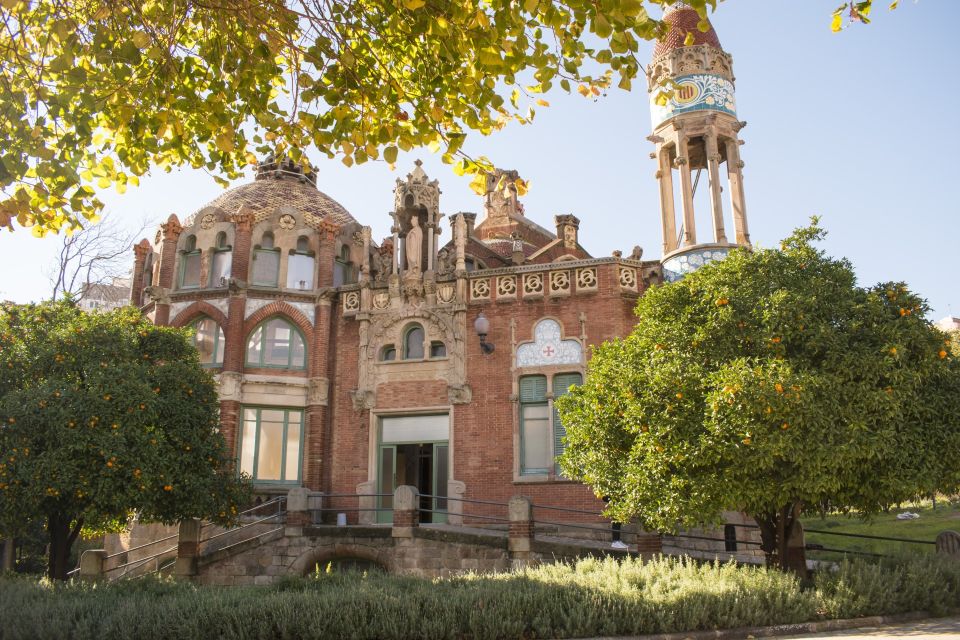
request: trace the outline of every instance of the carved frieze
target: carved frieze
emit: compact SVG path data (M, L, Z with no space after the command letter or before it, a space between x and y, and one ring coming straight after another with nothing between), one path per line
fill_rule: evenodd
M533 297L542 296L544 292L544 273L530 273L528 274L523 274L522 283L523 297Z
M361 297L359 291L349 291L344 294L343 301L343 309L344 315L349 315L356 314L360 309L360 301Z
M471 300L489 300L491 292L490 282L490 278L479 278L471 280Z
M571 291L570 271L551 271L549 278L549 292L551 296L562 295L568 295Z
M638 284L637 275L637 270L634 268L621 265L619 268L619 282L621 289L636 292Z
M497 279L497 298L515 298L517 294L517 281L516 276L510 275L506 276L499 276Z
M598 285L597 272L596 267L584 267L576 270L576 284L578 292L585 291L595 291Z

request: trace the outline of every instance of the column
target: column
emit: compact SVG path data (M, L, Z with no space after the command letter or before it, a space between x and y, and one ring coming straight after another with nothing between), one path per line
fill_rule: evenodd
M413 538L413 529L418 527L419 504L419 495L415 486L401 485L395 489L393 504L393 517L392 538Z
M742 171L743 165L739 152L739 140L735 139L726 140L727 158L727 166L736 243L749 246L750 242L745 204Z
M718 243L727 243L724 226L719 167L720 157L716 133L712 131L705 136L706 153L708 166L714 233L714 240Z
M666 254L676 249L677 245L676 217L674 200L672 166L669 149L661 147L658 151L658 166L657 175L660 193L663 239L663 253Z
M463 214L458 214L453 218L454 224L454 236L456 256L456 263L455 270L462 273L465 269L465 248L467 231L465 218Z
M395 222L391 229L393 236L393 274L400 275L401 271L401 257L399 241L399 224Z
M435 241L435 223L431 221L426 224L427 228L427 240L426 247L428 247L426 269L428 271L433 271L433 268L435 249L434 245Z
M143 290L146 285L143 283L144 275L144 271L147 255L153 250L148 240L144 239L134 246L133 249L135 256L135 261L132 280L130 302L137 307L141 307L143 303Z
M159 276L159 286L168 291L174 288L176 272L177 245L179 236L182 232L182 228L176 215L172 213L167 222L161 225L162 237ZM157 301L155 305L155 325L168 325L170 320L170 305L169 300L165 295L163 301Z
M680 174L681 182L684 233L683 234L683 246L696 245L696 235L692 183L688 151L688 141L686 135L681 133L678 139L678 155L675 162Z
M314 309L314 328L310 343L309 368L310 384L304 418L305 435L304 439L305 455L302 481L304 486L314 491L324 490L324 465L328 458L326 448L326 426L328 413L330 344L331 328L333 309L331 296L325 295L319 298Z

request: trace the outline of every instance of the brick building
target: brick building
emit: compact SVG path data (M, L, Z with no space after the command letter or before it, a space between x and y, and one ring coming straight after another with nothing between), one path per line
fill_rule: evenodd
M389 495L398 484L417 485L435 520L456 519L461 504L445 496L504 501L521 492L539 503L594 509L603 507L589 488L561 477L553 460L562 448L564 429L552 407L554 399L582 380L590 346L631 332L635 301L651 284L674 278L749 241L743 195L731 57L722 50L714 30L698 31L696 11L681 5L666 16L672 30L658 46L648 72L654 125L650 138L659 167L664 257L644 261L638 248L630 256L594 257L578 241L579 220L573 215L556 216L550 230L535 222L519 201L516 172L499 170L488 178L482 218L472 213L441 214L440 188L419 166L393 186L392 236L375 243L370 229L317 188L317 176L288 161L261 163L253 182L230 190L181 221L173 214L151 241L137 244L132 299L155 323L194 327L202 362L215 370L220 388L222 432L261 492L284 491L296 485L330 494L364 494L361 506L389 506ZM714 241L698 242L693 203L696 183L709 190ZM664 104L656 98L665 77L678 82L674 96ZM726 164L730 202L726 216L721 198L721 168ZM389 512L366 511L352 516L364 521L390 517ZM732 219L734 232L728 241L724 217ZM332 503L347 505L348 498L333 498Z

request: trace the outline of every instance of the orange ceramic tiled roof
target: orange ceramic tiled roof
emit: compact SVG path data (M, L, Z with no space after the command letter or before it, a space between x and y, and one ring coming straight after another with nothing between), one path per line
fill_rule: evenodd
M298 211L311 214L320 219L328 220L338 225L354 222L354 218L346 210L343 206L319 190L308 181L303 181L289 177L276 178L265 177L226 191L213 201L201 208L218 207L228 214L234 214L243 204L249 207L255 212L257 221L267 218L282 206L288 206Z

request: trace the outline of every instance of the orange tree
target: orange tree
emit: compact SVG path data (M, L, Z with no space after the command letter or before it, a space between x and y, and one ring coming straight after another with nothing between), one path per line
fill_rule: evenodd
M623 522L635 518L647 529L665 531L720 522L723 510L746 512L758 522L768 563L786 567L786 550L802 512L823 504L868 514L913 496L956 492L960 479L960 364L951 351L948 337L925 320L926 303L900 283L859 287L849 262L830 258L812 245L824 235L815 224L797 231L777 249L739 250L671 284L652 288L637 302L637 325L628 337L603 344L594 351L584 384L557 402L567 433L567 447L559 462L566 476L588 482L598 495L610 496L609 514Z
M237 477L218 428L218 399L211 375L201 367L195 350L184 330L153 326L131 307L104 314L86 314L69 300L38 305L3 305L0 309L0 535L14 536L39 520L45 524L49 541L48 573L51 578L65 579L70 548L80 532L91 533L121 530L135 512L140 520L172 523L184 518L201 517L225 524L233 520L248 491L245 483Z

